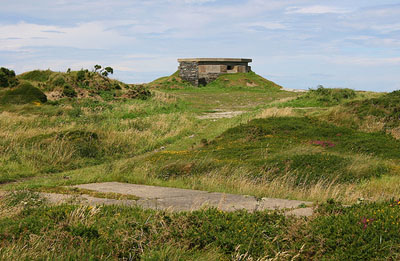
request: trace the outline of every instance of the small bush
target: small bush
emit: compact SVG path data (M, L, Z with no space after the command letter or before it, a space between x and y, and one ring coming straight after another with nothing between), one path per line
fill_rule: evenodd
M81 70L77 72L77 81L83 81L85 78L86 72L83 70Z
M15 72L12 70L6 69L8 68L1 67L0 70L0 88L11 87L12 87L18 84L18 80L16 78Z
M62 95L70 98L73 98L77 96L77 94L73 87L67 84L68 85L64 85L62 94L64 94Z
M151 97L152 94L151 93L147 88L142 85L138 85L131 89L129 90L126 96L129 98L134 99L138 99L145 100Z
M53 80L53 85L58 86L63 86L65 83L65 79L63 77L59 76Z
M16 88L8 91L4 93L2 97L0 99L0 103L5 104L23 104L35 102L46 103L47 99L46 95L40 90L29 83L23 83Z

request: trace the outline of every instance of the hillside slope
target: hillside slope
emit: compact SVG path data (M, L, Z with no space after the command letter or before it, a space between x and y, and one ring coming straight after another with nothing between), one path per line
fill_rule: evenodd
M248 73L244 73L226 74L221 75L214 81L204 87L197 87L200 88L229 88L233 90L236 89L261 90L267 90L274 91L279 90L283 87L260 76L253 72ZM170 76L158 78L147 85L153 88L168 89L176 89L191 88L195 87L180 78L178 71Z

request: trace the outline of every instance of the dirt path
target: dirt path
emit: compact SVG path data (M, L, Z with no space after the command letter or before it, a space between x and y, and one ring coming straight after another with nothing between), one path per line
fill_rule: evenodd
M218 119L227 118L231 118L235 117L244 113L244 111L224 111L216 110L216 112L206 113L196 117L199 119Z
M206 207L215 207L224 211L233 211L241 209L245 209L249 211L282 209L287 210L286 214L291 214L299 216L310 216L313 212L312 208L303 206L309 206L313 202L281 199L263 198L259 200L252 196L220 193L195 190L162 187L111 182L97 183L77 185L73 187L91 190L99 192L110 192L128 195L133 195L139 197L139 200L121 200L98 198L85 195L77 197L72 195L45 193L41 194L52 203L59 203L77 200L84 204L95 205L101 204L112 205L112 204L133 206L137 205L146 208L176 211L191 211Z

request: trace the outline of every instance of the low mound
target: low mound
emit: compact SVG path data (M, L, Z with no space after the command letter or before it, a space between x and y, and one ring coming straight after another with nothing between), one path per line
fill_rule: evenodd
M107 78L109 74L113 73L113 69L110 67L105 67L109 71L101 70L99 72L99 66L90 71L84 68L78 71L73 71L69 70L65 73L61 72L54 72L50 70L35 70L18 75L18 77L21 81L29 83L46 93L50 100L55 100L63 98L87 98L107 100L112 100L118 98L137 98L124 95L125 94L132 90L135 91L138 87L126 84L114 79ZM150 93L146 93L147 97L149 97ZM139 97L142 98L143 95Z
M40 90L32 85L32 84L26 82L21 84L18 87L5 92L0 99L0 103L5 104L25 104L35 102L46 103L47 99L46 95Z
M345 88L325 88L319 85L317 89L311 89L305 94L301 96L294 100L289 101L281 104L280 106L287 107L319 107L332 106L340 104L346 101L350 101L352 99L356 98L357 94L354 90Z
M32 70L34 71L27 72L20 75L18 77L21 79L29 81L44 82L46 82L49 78L49 77L55 73L56 72L54 72L50 70Z
M203 146L193 150L180 153L164 151L161 155L156 155L157 161L164 160L163 167L154 171L161 180L183 176L206 174L216 169L222 170L232 166L232 171L238 168L256 182L262 180L286 179L296 186L306 186L322 182L346 183L357 182L389 173L392 167L391 160L397 160L400 153L400 142L382 132L366 133L343 127L339 127L314 119L294 117L276 117L278 118L257 119L228 130L212 142L203 141Z
M400 126L400 90L392 92L379 97L360 101L355 101L350 103L345 106L356 114L360 118L365 118L369 116L372 116L377 118L383 120L388 127L393 126Z
M235 89L274 90L280 90L282 87L260 76L253 72L245 73L225 74L221 75L214 81L203 87L198 88L224 88ZM174 89L193 88L194 86L187 82L183 80L179 77L179 73L178 71L170 76L160 78L148 84L151 88Z
M279 90L283 87L279 85L260 76L253 72L247 73L224 74L220 76L214 81L207 85L210 87L229 88L235 88L258 89Z

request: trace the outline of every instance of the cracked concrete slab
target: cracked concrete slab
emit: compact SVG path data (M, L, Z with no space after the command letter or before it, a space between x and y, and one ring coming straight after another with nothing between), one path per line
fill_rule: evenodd
M110 192L129 195L133 195L141 198L137 201L131 200L127 200L123 201L107 199L96 199L85 195L84 199L89 204L112 204L135 205L141 206L145 208L158 209L168 209L174 211L190 211L208 207L214 207L226 211L233 211L243 209L250 211L264 210L285 209L291 210L304 206L311 205L312 202L293 200L266 198L259 200L252 196L232 194L185 189L165 187L131 184L115 182L84 184L73 186L78 188L91 190L99 192ZM312 214L312 208L302 208L308 210L290 212L299 216L308 216Z

